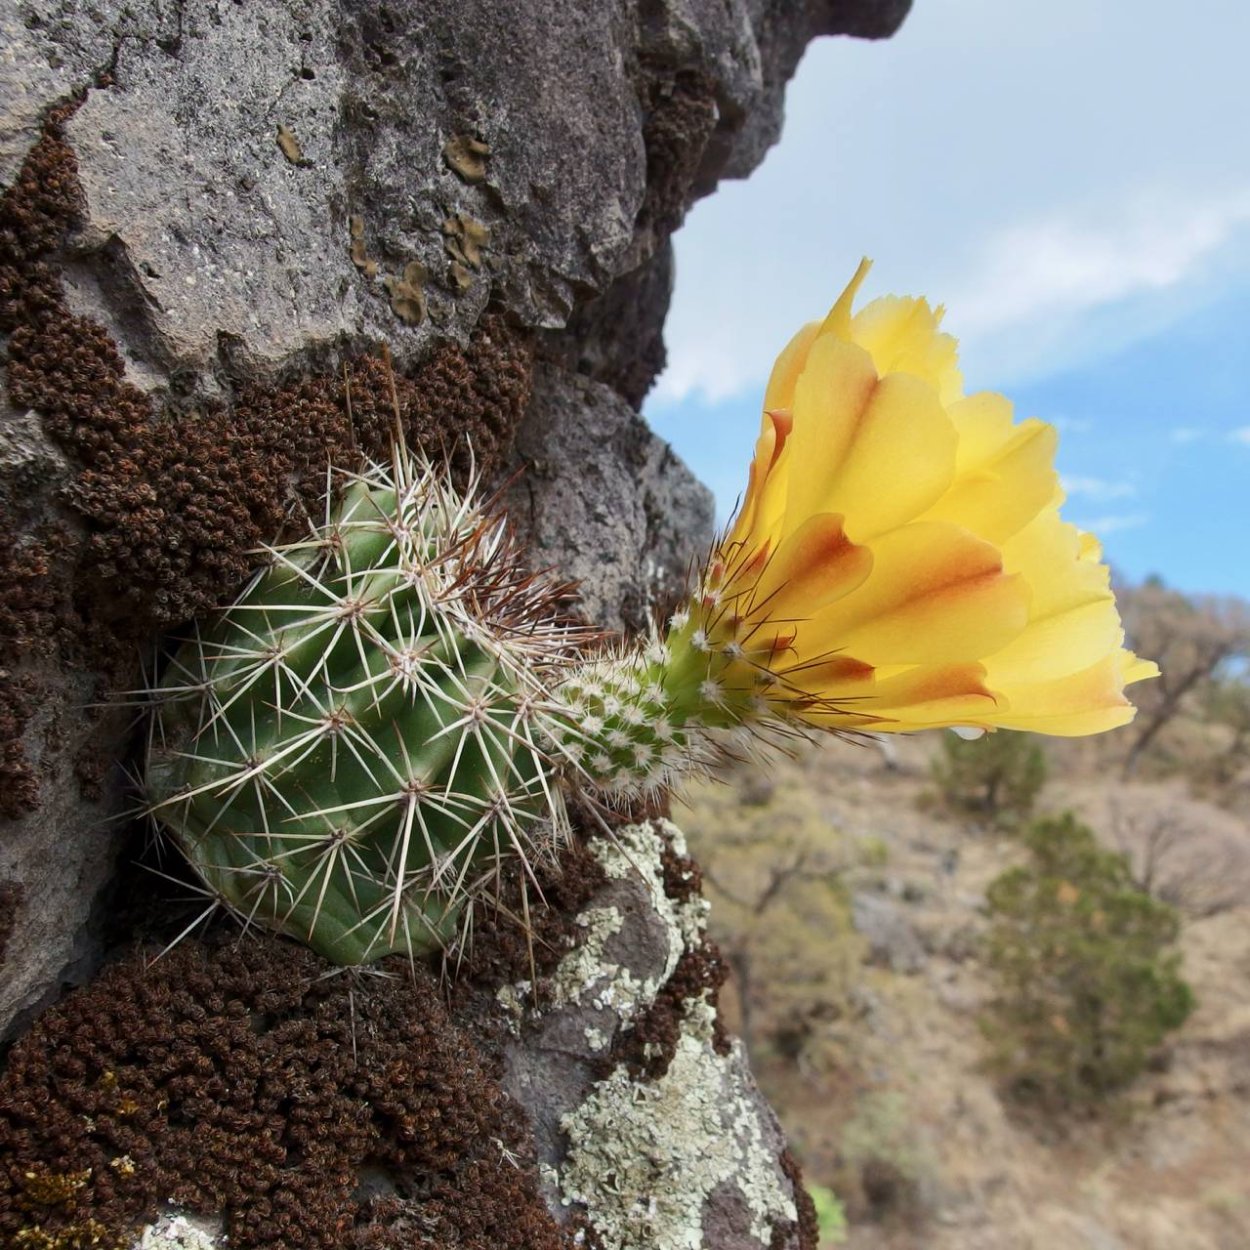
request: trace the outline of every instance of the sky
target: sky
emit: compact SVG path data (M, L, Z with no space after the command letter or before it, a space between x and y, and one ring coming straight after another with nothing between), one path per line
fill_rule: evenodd
M1058 464L1069 496L1063 515L1099 535L1111 564L1130 581L1154 574L1184 591L1250 596L1250 79L1243 65L1250 39L1250 6L1239 0L1198 0L1183 12L1159 0L915 0L914 10L891 41L820 39L810 47L789 90L783 138L747 182L726 182L693 209L676 238L677 280L666 332L670 362L643 409L654 427L716 493L720 518L726 520L743 486L768 371L778 351L801 323L823 315L865 254L875 261L859 303L881 294L924 295L947 308L944 327L959 339L966 390L998 389L1014 400L1018 417L1040 415L1060 428Z

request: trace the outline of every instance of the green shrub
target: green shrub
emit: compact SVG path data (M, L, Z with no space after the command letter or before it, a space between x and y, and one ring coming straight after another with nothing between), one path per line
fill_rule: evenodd
M1031 862L1000 875L986 893L992 921L988 942L988 963L998 982L998 995L983 1023L994 1048L993 1063L1015 1092L1050 1104L1092 1104L1127 1085L1138 1075L1165 1034L1183 1023L1194 1006L1191 990L1179 974L1179 954L1172 948L1179 933L1179 912L1135 887L1126 857L1099 847L1093 832L1070 815L1036 822L1025 835Z
M983 814L987 819L1004 823L1014 823L1028 816L1047 775L1046 758L1039 744L1029 735L1011 732L995 732L970 741L952 733L942 734L940 752L931 765L932 774L946 803L953 808Z
M845 1243L848 1231L845 1211L841 1202L833 1191L825 1186L808 1183L807 1188L815 1207L819 1226L820 1250Z

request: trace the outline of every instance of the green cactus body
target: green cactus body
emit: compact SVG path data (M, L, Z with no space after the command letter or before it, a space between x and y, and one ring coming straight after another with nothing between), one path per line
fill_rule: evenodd
M563 589L521 571L503 526L457 496L433 473L396 459L396 469L358 478L308 541L281 547L231 608L182 644L160 688L146 775L151 807L216 897L248 920L300 939L336 962L353 965L396 951L419 953L449 945L469 904L508 860L554 855L568 829L556 777L563 765L547 726L555 710L543 694L581 640L554 610Z
M454 492L430 466L413 462L400 448L391 464L355 477L306 540L268 549L269 561L235 602L182 643L157 689L146 773L150 807L218 901L245 920L299 939L337 963L358 964L398 951L414 955L450 946L470 924L477 900L496 898L503 873L554 858L568 835L563 792L573 785L616 804L651 795L730 754L742 754L787 722L770 703L774 682L766 666L736 643L736 623L712 625L705 591L674 619L665 638L613 653L584 654L589 631L570 625L560 610L569 588L524 571L505 522Z

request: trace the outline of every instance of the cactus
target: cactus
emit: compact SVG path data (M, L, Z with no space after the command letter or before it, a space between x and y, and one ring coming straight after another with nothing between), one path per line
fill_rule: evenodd
M593 634L561 614L571 588L525 570L506 522L399 446L390 462L349 477L336 504L328 486L325 519L300 541L263 549L268 560L232 605L184 640L156 688L147 769L149 811L166 828L216 901L246 920L300 939L336 963L357 965L397 951L416 955L447 947L471 924L475 901L497 896L502 874L514 863L533 878L536 865L554 860L570 833L563 794L575 786L619 805L658 793L676 780L789 731L784 680L734 642L712 584L674 618L665 638L614 652L584 653Z
M152 696L154 708L146 774L150 811L168 831L216 900L247 921L293 936L340 964L359 964L398 951L416 955L449 946L472 921L474 901L494 895L510 863L529 873L557 856L570 833L563 794L576 786L618 805L648 795L751 744L740 726L767 705L759 690L774 683L708 627L707 596L675 617L666 637L635 648L585 655L592 633L562 615L570 587L525 570L506 522L398 445L390 462L350 476L336 503L328 485L325 518L302 540L263 549L267 561L231 606L183 640Z
M532 866L557 854L569 831L558 778L571 766L551 719L562 710L549 694L588 636L560 614L569 588L523 570L506 525L400 449L391 463L354 476L307 539L265 549L268 560L231 607L183 642L157 688L147 770L150 806L217 900L245 919L300 939L335 962L354 965L397 950L417 954L448 945L508 860Z

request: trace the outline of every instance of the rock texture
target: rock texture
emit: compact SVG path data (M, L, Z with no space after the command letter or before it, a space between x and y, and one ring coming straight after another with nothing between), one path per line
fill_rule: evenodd
M511 512L529 533L535 561L550 564L581 582L581 605L591 619L607 627L644 628L669 605L685 584L691 559L702 554L699 544L711 537L715 517L709 492L690 489L688 476L669 446L654 437L634 408L611 387L546 363L535 368L532 406L517 432L516 450L525 472L511 493Z
M327 462L381 450L397 411L411 438L466 471L465 439L490 478L525 469L511 496L514 516L531 531L538 559L583 579L587 611L606 628L641 627L709 538L710 500L635 413L663 360L661 329L672 282L670 236L690 204L724 176L746 176L779 132L783 88L809 39L823 33L887 36L903 18L908 0L689 0L404 2L311 0L262 7L223 0L0 0L0 324L5 379L0 414L0 1033L19 1034L39 1007L98 965L111 932L109 894L123 845L140 846L126 810L126 768L135 748L133 713L116 703L161 635L228 596L246 573L251 548L316 500Z

